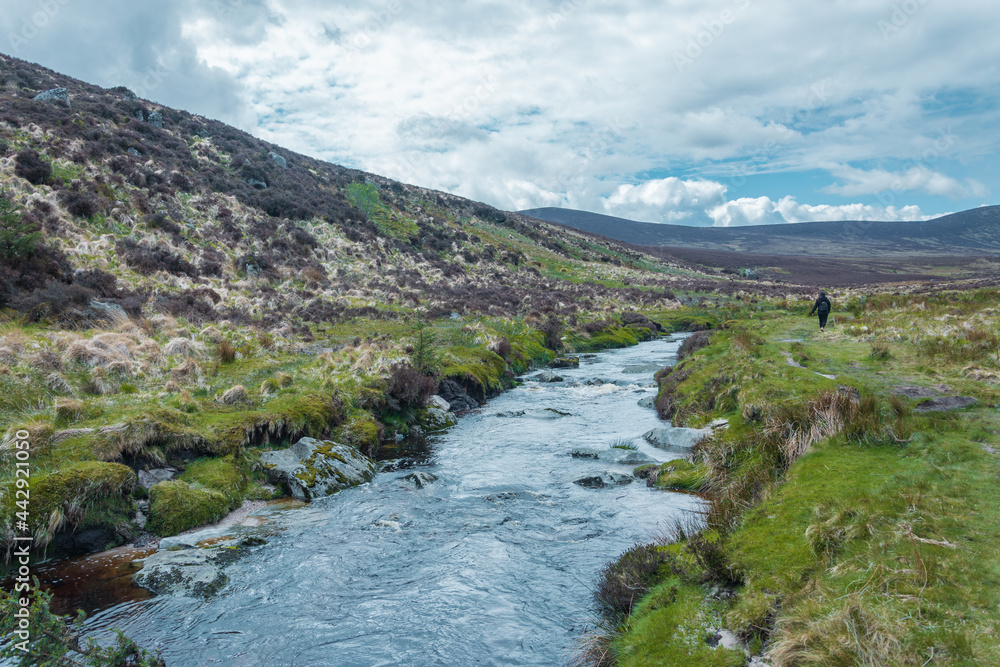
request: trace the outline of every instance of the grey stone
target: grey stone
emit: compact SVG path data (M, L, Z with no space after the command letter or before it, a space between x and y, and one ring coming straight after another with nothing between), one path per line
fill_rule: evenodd
M247 183L253 187L257 189L265 189L269 186L266 182L251 177L247 179Z
M142 470L138 472L138 480L140 485L144 488L148 489L160 483L173 479L177 475L177 470L173 468L160 468L162 469Z
M627 450L612 448L609 454L609 459L619 464L633 466L637 466L656 462L655 460L647 455L641 452L633 450Z
M282 156L272 151L269 155L274 162L281 168L287 168L287 160Z
M36 95L33 99L35 101L45 101L65 106L71 109L71 102L67 89L63 88L56 88L44 91Z
M550 362L548 365L551 368L561 369L566 368L576 368L580 366L580 361L578 357L559 357Z
M602 488L606 487L630 484L634 481L634 476L626 474L606 471L582 477L574 481L575 484L589 488Z
M228 577L222 572L224 565L235 560L234 554L225 554L228 558L221 558L223 552L219 549L192 549L170 550L162 549L142 561L142 568L135 576L135 583L160 595L171 595L204 598L212 598L228 581ZM236 550L227 549L224 551L235 552Z
M420 426L428 432L435 432L444 430L457 424L457 419L454 415L439 407L431 406L425 409L419 421Z
M592 378L585 381L586 386L600 386L608 383L608 381L604 379L600 378Z
M729 427L729 423L728 419L722 418L711 421L707 428L714 429L724 429Z
M449 411L451 407L450 403L443 398L439 395L432 395L427 401L427 405L439 408L445 411Z
M638 403L639 406L645 408L655 408L656 396L650 396L639 400Z
M712 435L712 429L695 429L676 427L664 427L651 430L643 435L644 439L655 447L669 451L685 453L699 443Z
M274 484L283 484L294 498L305 500L329 495L338 491L370 481L376 472L376 464L352 447L331 441L322 441L312 438L303 438L287 449L268 452L261 454L261 462L267 470L268 477Z
M403 476L399 480L414 484L413 485L417 488L423 488L437 481L438 479L435 475L424 472L415 472Z
M562 382L564 379L560 376L550 371L543 371L531 377L530 379L542 383L555 383Z
M949 397L939 397L926 400L920 403L915 407L915 411L921 412L940 411L951 411L963 409L976 405L978 401L974 397L958 396L953 396Z
M590 459L596 460L600 458L601 451L599 450L588 448L574 448L570 453L571 457L575 458Z
M148 113L146 117L146 121L152 126L157 128L162 129L163 125L163 119L162 114L158 111L153 111Z
M129 147L126 152L128 152L126 153L135 157L141 157L141 153L136 149L133 147Z
M469 396L461 384L452 378L446 378L439 384L439 395L450 404L450 411L456 413L479 408L479 402Z

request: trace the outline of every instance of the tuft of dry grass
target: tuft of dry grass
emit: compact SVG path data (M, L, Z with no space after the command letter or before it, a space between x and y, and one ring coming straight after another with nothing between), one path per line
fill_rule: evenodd
M237 384L226 391L217 399L219 403L226 405L230 405L245 404L250 402L250 398L245 386L241 384Z
M185 357L193 357L200 356L204 351L204 345L198 341L184 337L176 337L170 339L163 349L167 355L177 355Z
M84 415L85 409L85 404L82 400L69 398L57 398L54 404L54 414L56 421L64 424L68 424L77 421Z
M222 339L218 346L218 353L219 361L223 364L231 364L236 360L237 350L228 339Z

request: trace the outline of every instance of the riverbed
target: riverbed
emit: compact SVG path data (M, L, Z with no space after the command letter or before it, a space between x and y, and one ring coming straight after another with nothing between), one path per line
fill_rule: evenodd
M305 505L270 515L267 542L227 568L229 583L209 600L168 595L122 602L98 612L87 623L93 629L117 627L144 646L161 650L169 666L244 665L558 665L566 661L592 615L594 582L602 566L635 543L651 540L675 517L700 509L698 497L649 489L642 480L596 488L581 486L575 480L605 472L628 474L635 465L612 461L623 453L663 462L677 456L652 447L640 436L662 425L653 409L637 404L656 392L649 364L671 365L683 336L676 336L583 358L580 368L555 370L563 382L540 383L530 380L459 420L458 426L387 462L372 482ZM597 459L571 456L580 447L605 452Z

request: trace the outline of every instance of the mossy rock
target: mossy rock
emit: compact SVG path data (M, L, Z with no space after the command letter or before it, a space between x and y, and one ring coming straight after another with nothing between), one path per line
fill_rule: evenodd
M709 472L707 467L701 464L694 464L684 459L676 459L662 464L657 476L656 487L672 490L685 490L695 492L700 492L704 490L709 478Z
M201 458L191 463L178 479L187 483L199 485L219 492L227 498L231 509L240 505L243 499L248 480L248 474L237 462L234 454L219 458Z
M457 424L457 418L451 413L445 411L437 407L432 406L416 411L417 422L426 433L441 432Z
M85 523L89 526L96 527L103 524L117 526L132 507L130 495L137 482L135 473L127 466L116 463L88 461L77 463L48 475L32 477L29 484L30 502L29 525L32 531L47 528L54 518L65 517L65 521L55 521L71 528ZM12 483L8 483L3 502L3 522L9 526L19 508L15 506L16 496ZM72 511L77 508L83 512Z
M311 438L303 438L287 449L261 453L260 461L272 483L285 487L293 497L304 500L326 496L343 489L370 481L374 477L377 467L373 461L362 455L353 447L330 441L321 441Z
M189 529L217 522L229 512L230 503L226 497L218 491L188 484L183 481L173 480L159 484L150 489L150 517L148 526L151 531L161 536L172 536Z
M356 409L349 412L347 421L334 433L342 440L362 452L371 453L377 450L382 432L378 423L367 411Z

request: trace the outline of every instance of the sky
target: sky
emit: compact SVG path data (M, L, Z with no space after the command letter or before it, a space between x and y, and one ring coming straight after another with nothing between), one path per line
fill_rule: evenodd
M1000 192L1000 38L1000 5L986 0L564 0L358 0L346 2L303 0L7 0L0 21L0 51L104 87L127 85L145 99L230 123L274 144L324 160L479 200L509 211L555 205L644 221L704 226L729 226L824 220L921 220L993 203Z

